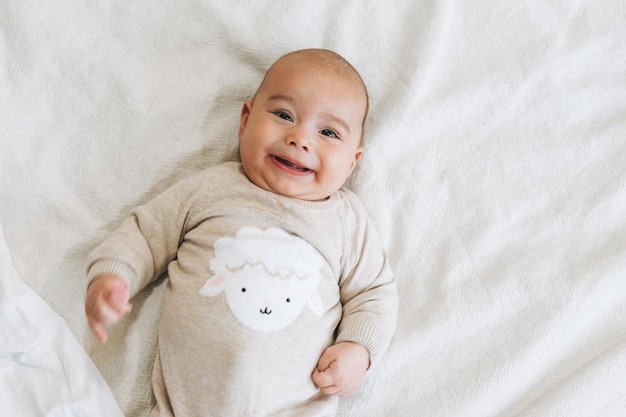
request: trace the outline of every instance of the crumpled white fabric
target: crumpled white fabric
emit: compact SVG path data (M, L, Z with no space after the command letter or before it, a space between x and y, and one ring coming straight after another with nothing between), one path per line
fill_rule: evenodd
M0 417L45 417L98 416L115 417L123 415L109 388L91 359L71 332L63 319L37 294L24 283L13 267L0 223Z

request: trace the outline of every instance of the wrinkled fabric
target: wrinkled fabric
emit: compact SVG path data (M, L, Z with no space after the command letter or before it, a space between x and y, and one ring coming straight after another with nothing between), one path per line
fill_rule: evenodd
M132 299L133 311L112 329L105 345L96 344L87 327L83 310L86 256L136 207L187 176L236 157L240 110L244 100L251 99L267 68L279 56L295 48L322 47L338 51L356 67L368 87L370 107L363 143L364 153L347 185L362 201L388 251L400 294L398 329L384 359L368 373L361 391L339 401L338 417L555 417L626 416L626 55L626 1L551 0L481 1L419 0L220 1L212 0L150 1L1 0L0 5L0 217L15 266L25 283L55 308L96 363L127 417L147 417L154 406L151 384L162 295L170 282L164 278Z
M90 358L68 328L63 319L38 295L23 282L13 267L7 246L0 226L0 416L13 417L99 416L106 417L123 416L109 388Z

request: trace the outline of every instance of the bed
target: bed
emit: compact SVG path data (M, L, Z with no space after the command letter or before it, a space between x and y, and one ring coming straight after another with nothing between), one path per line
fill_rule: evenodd
M345 56L360 72L368 87L371 103L362 160L347 184L363 201L386 246L396 277L401 299L398 326L389 351L355 394L340 400L339 417L430 416L626 416L626 92L626 4L622 1L446 1L442 0L273 2L189 0L172 2L41 2L9 0L0 3L0 220L2 235L0 310L0 415L40 416L67 415L147 416L153 403L150 382L161 296L168 279L161 279L135 297L133 312L114 328L103 346L89 333L83 310L86 255L123 220L127 212L176 182L208 166L236 159L240 104L251 96L269 64L287 51L311 47L329 48ZM38 377L28 359L36 351L47 380Z

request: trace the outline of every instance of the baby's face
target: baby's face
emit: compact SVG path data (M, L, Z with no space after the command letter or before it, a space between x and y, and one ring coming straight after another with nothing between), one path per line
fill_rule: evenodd
M362 153L360 142L366 105L365 92L357 82L312 62L292 59L277 62L267 75L253 102L246 102L242 108L240 134L240 151L243 167L250 180L260 187L285 196L312 201L323 200L339 189L353 170Z

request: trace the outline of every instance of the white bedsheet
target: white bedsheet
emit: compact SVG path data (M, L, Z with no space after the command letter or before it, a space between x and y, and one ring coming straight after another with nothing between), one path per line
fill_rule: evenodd
M356 394L340 401L340 417L626 416L626 15L624 0L589 1L579 0L460 1L446 0L267 2L209 0L100 2L6 0L0 3L0 218L17 273L65 322L95 362L127 417L146 416L151 406L150 376L156 343L156 326L164 280L138 295L131 315L114 328L108 344L99 346L88 332L83 312L85 255L121 222L127 211L175 182L204 167L236 158L239 112L243 100L250 98L269 64L286 51L308 47L332 48L345 56L359 70L369 88L372 109L366 126L365 153L348 185L361 197L389 250L401 295L399 326L390 351ZM38 304L27 302L20 308L38 310Z
M123 416L110 389L91 359L69 329L64 321L54 310L23 282L14 269L2 232L0 223L0 416L11 417L70 417L95 416L110 417Z

